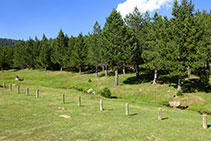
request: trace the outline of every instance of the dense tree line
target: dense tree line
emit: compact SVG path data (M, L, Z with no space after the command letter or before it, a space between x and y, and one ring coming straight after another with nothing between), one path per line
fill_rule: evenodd
M18 40L16 40L4 38L0 38L0 47L7 46L12 46L16 43L20 41Z
M30 39L26 41L21 41L10 47L4 47L0 48L0 64L1 68L13 68L22 69L26 68L33 69L39 69L43 68L46 72L47 69L59 69L78 70L81 75L81 70L95 70L97 77L98 75L99 68L105 69L105 77L108 73L108 69L115 71L115 86L118 86L118 72L121 68L124 75L128 67L133 68L138 79L140 67L154 72L154 76L153 85L156 85L159 74L159 72L164 71L170 75L178 77L178 90L182 91L181 84L182 80L192 73L199 76L201 80L204 84L208 83L209 79L211 63L211 12L203 11L194 12L194 6L191 1L183 0L180 5L177 0L175 0L172 12L173 17L170 19L160 16L157 12L152 16L147 12L144 14L140 13L137 8L123 19L120 13L113 9L110 15L106 19L106 23L102 29L98 22L95 23L92 32L85 36L81 33L76 37L70 37L61 30L55 39L48 39L44 34L42 40L34 39Z

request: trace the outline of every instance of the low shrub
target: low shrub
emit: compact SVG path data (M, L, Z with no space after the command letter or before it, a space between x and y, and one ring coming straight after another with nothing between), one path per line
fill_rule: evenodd
M91 83L93 81L90 79L88 79L88 82Z
M101 96L108 98L111 98L111 93L109 89L108 88L104 88L101 92L101 94L100 92Z
M177 96L183 96L183 95L182 91L177 91L176 95L177 93Z

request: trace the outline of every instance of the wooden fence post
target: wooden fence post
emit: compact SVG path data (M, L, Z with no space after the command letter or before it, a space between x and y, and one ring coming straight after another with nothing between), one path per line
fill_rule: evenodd
M207 123L207 114L203 114L203 128L207 129L208 128Z
M36 89L36 98L39 98L39 89Z
M9 91L12 92L12 84L9 84Z
M28 97L29 93L29 88L26 88L26 94Z
M100 111L103 111L103 99L100 99Z
M17 93L20 94L20 85L17 85Z
M3 82L3 88L6 88L6 84L7 83Z
M64 105L65 101L65 96L66 95L62 94L62 102Z
M162 109L160 107L158 110L158 120L162 120Z
M124 114L129 115L129 105L130 104L126 103L126 113Z
M81 106L81 98L82 97L78 96L78 106Z

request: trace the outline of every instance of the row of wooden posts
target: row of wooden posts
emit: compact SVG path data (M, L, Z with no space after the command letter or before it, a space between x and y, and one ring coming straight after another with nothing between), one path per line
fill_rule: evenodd
M208 128L207 121L207 114L203 114L203 128L207 129ZM158 108L158 120L162 120L162 109L160 108ZM127 102L125 105L126 112L125 110L125 115L127 115L128 117L129 113L129 105ZM100 111L101 111L105 110L103 108L103 99L100 99ZM81 96L78 96L78 106L81 106ZM39 96L39 89L36 89L36 98L40 97ZM62 103L65 103L65 96L66 95L62 94ZM17 93L20 94L20 87L21 86L17 85ZM9 87L9 91L12 92L12 84L10 84ZM26 88L26 95L29 95L29 88ZM6 88L6 84L4 82L3 84L3 88Z
M36 98L39 98L39 89L36 89ZM17 93L20 94L20 85L17 85ZM9 84L9 91L12 92L12 84ZM29 95L29 88L26 88L26 95ZM6 84L4 82L3 84L3 88L6 88Z

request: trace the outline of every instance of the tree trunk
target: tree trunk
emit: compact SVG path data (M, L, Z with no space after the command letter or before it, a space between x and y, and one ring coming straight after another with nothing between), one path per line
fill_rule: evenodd
M108 75L108 69L106 65L105 67L105 77L109 76Z
M139 67L137 65L135 70L136 72L136 77L138 80L139 76Z
M118 85L118 70L119 69L115 70L115 87L119 86Z
M178 78L178 91L182 91L181 83L181 79L182 79L180 75Z
M61 66L60 71L63 71L63 68Z
M158 76L157 71L157 69L155 69L154 72L154 77L153 84L151 85L156 85L157 83L156 84L157 80L157 74Z
M45 65L44 71L46 72L47 71L47 67Z
M102 71L104 71L105 70L103 65L102 67Z
M190 66L187 67L188 77L189 77L191 73L190 68Z
M1 71L4 72L3 66L2 68L1 66Z
M79 67L79 73L81 76L81 67Z
M98 67L96 65L96 77L98 77Z
M126 74L125 69L125 67L123 67L123 74L125 75Z

